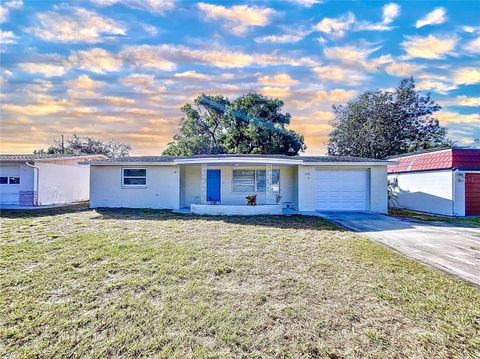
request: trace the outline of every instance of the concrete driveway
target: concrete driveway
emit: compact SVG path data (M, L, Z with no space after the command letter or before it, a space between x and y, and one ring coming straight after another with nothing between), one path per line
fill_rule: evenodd
M480 228L456 223L442 222L428 222L411 219L392 217L384 215L365 213L350 213L324 212L319 215L330 221L368 236L381 243L407 256L430 266L440 269L480 286Z

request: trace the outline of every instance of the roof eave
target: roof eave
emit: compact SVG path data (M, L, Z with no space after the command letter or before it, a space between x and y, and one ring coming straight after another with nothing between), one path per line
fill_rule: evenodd
M344 161L340 162L306 162L302 163L303 165L310 166L380 166L397 165L398 163L399 162L389 161L367 161L355 162Z
M302 164L304 160L284 159L264 157L260 158L248 157L238 157L218 158L212 157L214 158L202 158L186 159L182 159L174 160L174 164L199 164L206 163L233 164L237 163L256 164Z

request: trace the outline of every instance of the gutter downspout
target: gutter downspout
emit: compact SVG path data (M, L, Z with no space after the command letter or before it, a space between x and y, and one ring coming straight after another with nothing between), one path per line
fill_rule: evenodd
M25 162L25 165L34 169L34 179L35 177L34 186L34 193L33 204L34 206L38 206L38 201L39 191L38 193L39 185L39 168L34 166L34 162L32 162L33 164L28 163L30 162ZM35 169L36 171L36 176L35 173Z
M452 188L452 215L455 216L457 215L455 211L456 190L456 181L457 177L458 169L456 169L453 171Z

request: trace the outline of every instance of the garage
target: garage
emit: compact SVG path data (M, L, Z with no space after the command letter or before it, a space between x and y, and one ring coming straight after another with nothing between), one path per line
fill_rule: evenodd
M369 210L369 170L330 170L316 169L316 210L323 211L364 211Z
M20 176L20 170L19 166L2 166L0 169L0 204L19 205Z
M480 173L467 173L465 177L465 211L467 216L480 216Z

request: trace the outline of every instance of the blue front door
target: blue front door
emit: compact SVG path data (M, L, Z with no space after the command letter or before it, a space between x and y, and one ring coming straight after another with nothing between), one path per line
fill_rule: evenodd
M221 178L221 171L219 170L207 170L207 196L206 200L211 202L215 201L216 202L220 202L221 196L220 198Z

